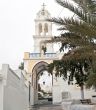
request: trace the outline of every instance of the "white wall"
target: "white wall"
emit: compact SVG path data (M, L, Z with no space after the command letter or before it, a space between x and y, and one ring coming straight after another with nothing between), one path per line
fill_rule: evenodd
M61 103L62 99L60 88L58 85L54 85L52 89L53 102L53 104L60 103Z
M25 84L25 79L22 73L23 72L19 73L22 75L17 75L13 70L12 71L8 65L3 65L2 68L1 72L3 75L3 80L2 82L3 86L1 86L1 81L0 84L0 95L1 93L2 92L3 92L2 94L3 100L2 98L3 102L3 107L2 109L0 108L0 110L23 110L27 110L29 106L29 89ZM2 103L1 105L2 102L0 102L0 106L1 108ZM1 96L0 99L1 101ZM2 88L2 91L1 90Z
M2 80L0 80L0 110L3 110L3 87Z
M60 77L56 78L54 75L53 82L53 90L52 88L53 92L53 104L57 103L61 103L62 101L62 92L69 92L70 95L69 98L74 99L81 99L81 95L80 88L75 85L68 85L67 81L65 81ZM92 95L96 95L96 92L95 91L91 89L91 90L86 89L85 88L84 93L85 98L92 98Z

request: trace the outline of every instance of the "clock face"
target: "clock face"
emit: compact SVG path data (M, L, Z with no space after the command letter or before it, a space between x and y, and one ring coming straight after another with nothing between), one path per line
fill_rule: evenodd
M45 15L45 12L43 11L42 10L41 15Z

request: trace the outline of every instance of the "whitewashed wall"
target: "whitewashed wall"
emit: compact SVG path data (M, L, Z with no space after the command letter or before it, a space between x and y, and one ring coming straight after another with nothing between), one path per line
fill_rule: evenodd
M57 103L61 103L62 101L62 92L69 92L69 96L70 94L69 98L74 99L81 99L81 95L80 88L75 85L68 85L67 81L65 81L60 77L56 78L54 75L53 82L53 89L52 87L53 95L53 104ZM92 98L92 95L96 95L96 92L95 91L91 89L92 90L86 89L85 88L84 93L85 98Z
M25 85L25 79L22 73L18 72L21 74L17 75L13 70L10 69L9 65L5 65L7 64L3 65L2 66L2 71L1 69L0 74L4 75L3 76L2 80L0 80L0 110L28 110L29 104L29 87Z
M3 110L3 77L0 70L0 110Z

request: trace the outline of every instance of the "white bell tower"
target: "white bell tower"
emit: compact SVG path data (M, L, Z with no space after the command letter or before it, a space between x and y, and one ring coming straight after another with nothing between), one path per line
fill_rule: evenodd
M34 44L34 52L30 53L31 52L25 52L24 55L24 69L26 70L27 74L26 76L27 80L31 82L32 84L32 105L37 104L38 102L38 75L42 73L42 72L47 70L48 66L48 64L52 63L54 59L55 60L58 60L58 57L56 53L54 52L53 45L54 44L50 43L45 44L44 41L47 40L51 40L53 36L52 35L52 22L49 22L45 20L51 17L51 16L49 12L45 9L45 5L43 3L43 6L39 12L37 13L35 21L35 35L33 36ZM42 49L42 47L46 47L47 49L45 53Z
M45 5L43 2L43 5L41 6L43 6L41 10L37 13L35 21L35 35L33 36L34 44L34 52L37 53L41 53L42 47L45 47L46 45L47 51L46 49L46 53L53 53L54 52L53 45L54 44L49 44L49 43L45 45L43 42L43 41L48 40L50 40L52 37L52 22L49 22L45 20L51 17L51 16L49 12L45 9Z

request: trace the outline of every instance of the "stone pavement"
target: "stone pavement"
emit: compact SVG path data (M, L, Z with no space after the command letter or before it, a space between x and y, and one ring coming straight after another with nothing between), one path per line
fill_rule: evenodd
M62 110L61 105L55 105L49 104L47 105L37 105L31 108L30 110Z

